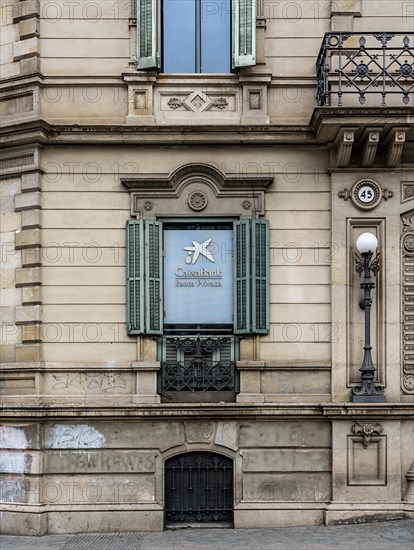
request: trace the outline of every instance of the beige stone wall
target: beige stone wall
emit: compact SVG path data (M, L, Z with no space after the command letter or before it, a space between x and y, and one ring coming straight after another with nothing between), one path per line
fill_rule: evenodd
M260 340L256 359L272 362L279 367L298 363L298 357L306 357L305 363L326 365L330 359L330 302L329 293L331 248L329 223L330 215L328 179L323 172L326 156L320 155L319 163L306 149L293 154L284 148L275 153L252 149L242 151L217 149L198 151L196 155L189 149L176 153L166 148L162 152L162 166L159 149L118 150L111 148L90 149L85 147L81 150L67 148L57 155L55 150L46 148L41 155L44 172L42 200L43 228L43 348L45 361L132 361L138 359L135 338L127 337L125 331L125 222L129 218L130 196L120 182L120 177L132 173L165 175L188 161L211 163L229 175L253 174L274 176L274 184L266 195L266 216L271 222L271 334ZM324 391L316 392L317 378L309 393L329 393L329 378L322 383ZM274 374L268 373L268 392L275 393ZM300 388L294 388L288 393L296 393Z
M89 530L93 526L101 530L161 530L163 525L164 487L164 461L171 456L191 450L209 450L226 455L234 461L235 526L253 527L258 514L262 525L284 526L296 522L307 524L320 523L325 502L330 499L330 427L328 422L310 420L304 421L258 422L247 419L241 423L228 420L206 421L202 422L191 420L147 421L131 420L122 423L108 420L78 422L47 422L40 431L35 423L7 424L1 428L1 442L10 446L2 462L3 475L0 481L1 502L18 505L30 532L42 528L54 533ZM49 505L43 528L31 513L41 504ZM292 507L292 503L310 510L301 520ZM72 512L70 524L64 506L71 506ZM11 532L10 516L3 528ZM246 516L247 510L253 510L253 514Z

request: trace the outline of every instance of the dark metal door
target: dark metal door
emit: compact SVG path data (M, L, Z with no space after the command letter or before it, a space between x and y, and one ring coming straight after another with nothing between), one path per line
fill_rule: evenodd
M232 523L233 519L233 460L213 452L190 452L171 458L165 462L165 497L166 525L188 523Z

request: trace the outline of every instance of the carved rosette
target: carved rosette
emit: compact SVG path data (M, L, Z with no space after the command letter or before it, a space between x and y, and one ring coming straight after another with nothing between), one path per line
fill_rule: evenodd
M401 239L402 263L402 333L402 392L409 394L414 394L414 211L410 211L402 216L402 235Z
M188 200L188 203L191 209L195 211L201 211L207 206L208 202L207 196L203 192L199 191L194 191L196 192L191 193Z

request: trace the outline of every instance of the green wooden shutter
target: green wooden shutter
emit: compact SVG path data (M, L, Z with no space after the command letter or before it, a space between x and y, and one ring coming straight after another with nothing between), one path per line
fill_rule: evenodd
M233 26L232 38L233 60L233 68L252 66L256 64L256 0L232 0Z
M146 334L162 334L164 313L163 308L163 232L162 222L146 220L145 223L145 300L146 302L145 309Z
M137 0L137 69L146 69L159 68L160 64L159 55L157 55L157 22L158 4L159 0Z
M252 249L251 281L252 287L252 333L268 334L269 330L269 290L270 286L269 281L269 222L266 220L252 220L252 233L251 237Z
M234 280L233 284L234 294L234 334L249 334L251 329L250 316L250 220L233 221L233 238L234 260Z
M126 257L127 279L127 333L131 335L144 333L144 225L143 221L132 220L127 222L126 231Z

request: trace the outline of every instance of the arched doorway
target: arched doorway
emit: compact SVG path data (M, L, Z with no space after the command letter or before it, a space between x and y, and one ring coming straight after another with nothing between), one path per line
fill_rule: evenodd
M233 523L233 463L232 459L213 452L200 451L184 453L166 460L165 465L165 526L176 526L196 523L211 526L231 527Z

